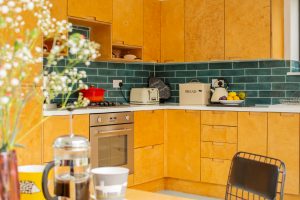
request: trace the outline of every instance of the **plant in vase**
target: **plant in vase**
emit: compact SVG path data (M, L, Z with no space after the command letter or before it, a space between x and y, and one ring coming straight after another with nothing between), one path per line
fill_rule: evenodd
M22 145L18 144L30 134L30 130L24 132L20 131L25 122L30 122L30 119L22 117L24 113L24 109L30 102L33 97L39 95L40 101L49 103L58 96L62 97L61 108L85 106L90 102L80 95L75 103L69 105L69 100L72 94L79 90L87 87L82 80L87 74L83 71L78 71L75 66L81 62L88 64L99 55L98 51L99 45L86 39L79 34L74 34L67 38L66 33L71 30L71 24L66 21L59 21L51 17L50 13L51 3L46 0L0 0L0 110L0 200L12 200L19 199L19 189L17 171L17 162L15 148ZM52 38L53 42L51 50L47 55L44 71L42 67L43 57L42 40ZM65 68L57 67L57 63L64 58L61 54L63 49L69 49L70 57ZM42 115L40 112L32 115ZM42 82L44 82L43 87L40 87ZM31 126L38 126L35 124Z

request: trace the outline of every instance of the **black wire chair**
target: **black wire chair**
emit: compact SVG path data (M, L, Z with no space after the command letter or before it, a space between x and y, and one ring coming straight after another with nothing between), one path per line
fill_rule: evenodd
M233 200L237 199L244 200L283 200L284 190L284 186L286 174L286 170L285 165L282 161L277 159L255 154L244 152L239 152L234 155L232 162L227 183L226 190L225 200Z

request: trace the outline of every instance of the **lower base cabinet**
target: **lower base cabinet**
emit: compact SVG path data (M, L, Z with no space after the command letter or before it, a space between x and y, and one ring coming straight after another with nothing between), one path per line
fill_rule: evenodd
M136 185L159 179L164 177L164 145L162 144L158 145L148 146L140 148L134 149L134 184Z
M201 158L201 182L210 183L215 184L226 185L230 168L231 164L231 160L227 160L211 158Z

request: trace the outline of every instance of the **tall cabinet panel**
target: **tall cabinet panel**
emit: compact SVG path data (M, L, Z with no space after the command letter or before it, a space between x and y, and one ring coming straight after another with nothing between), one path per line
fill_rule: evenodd
M249 1L241 0L226 0L225 3L225 59L247 59L270 58L271 56L271 0L253 0Z
M114 0L113 3L113 43L124 44L128 45L141 46L143 45L143 0Z
M160 1L154 0L144 0L144 21L143 25L144 27L144 31L143 60L146 61L153 61L160 62L160 53L161 55L160 48L161 26L160 22L161 18L161 5Z
M166 137L167 145L166 149L167 175L169 177L176 178L186 180L196 181L200 181L200 111L176 110L167 110L166 122L167 130Z
M161 4L161 62L177 62L184 61L184 20L184 0L171 0L169 1L162 1Z
M224 0L186 0L185 3L185 61L196 61L219 60L224 60Z
M281 159L286 165L287 174L285 188L285 192L291 194L299 194L299 114L287 113L268 113L268 156Z

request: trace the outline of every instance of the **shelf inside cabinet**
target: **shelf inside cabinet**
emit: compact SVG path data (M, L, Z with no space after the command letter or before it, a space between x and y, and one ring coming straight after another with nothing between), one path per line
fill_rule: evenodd
M73 17L69 17L68 19L70 23L71 23L76 26L76 25L79 26L86 27L90 28L90 40L95 42L101 45L100 48L100 53L102 55L95 60L107 60L111 59L112 51L112 31L111 33L112 28L111 24L90 19L78 18Z
M113 44L112 45L112 60L116 61L133 62L142 62L143 48L144 47L139 46L135 46L123 44L115 43ZM123 57L126 55L132 55L136 56L136 59L127 59Z

